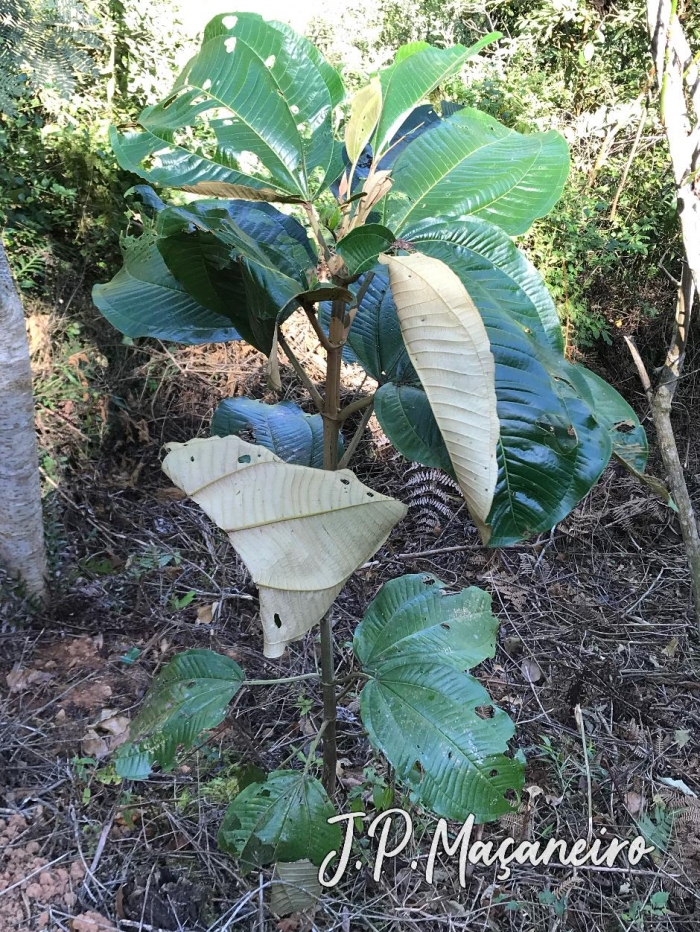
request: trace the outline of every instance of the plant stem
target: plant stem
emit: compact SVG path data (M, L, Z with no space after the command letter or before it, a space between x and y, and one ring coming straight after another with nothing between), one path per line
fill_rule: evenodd
M299 378L309 392L319 412L323 412L324 408L324 403L323 399L296 357L278 326L278 343L282 350L284 352Z
M373 411L373 398L371 398L362 418L352 438L339 463L339 468L345 468L351 460L358 447ZM345 414L346 408L343 414Z
M343 409L339 416L342 423L350 416L355 413L364 409L373 404L374 398L374 393L360 398L348 405Z
M338 468L338 443L340 427L340 386L342 347L345 339L346 303L339 299L333 301L328 340L325 401L323 414L324 428L324 469L333 471ZM336 784L337 745L336 740L337 701L334 680L335 676L331 608L323 617L320 624L322 685L324 716L323 761L323 783L329 795L333 794Z
M333 301L328 337L330 346L327 352L326 393L323 415L324 421L324 470L336 470L338 466L338 443L340 427L340 384L342 353L342 345L345 339L344 326L346 304L341 299Z

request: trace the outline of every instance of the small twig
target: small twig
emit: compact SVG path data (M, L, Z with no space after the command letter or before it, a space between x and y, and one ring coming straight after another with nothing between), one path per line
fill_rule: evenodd
M327 350L331 349L332 345L322 328L315 311L313 307L304 306L304 310L323 348Z
M97 880L94 875L103 854L107 839L112 827L115 816L115 810L113 809L101 832L95 853L85 878L82 885L87 889L89 881L93 881L104 890L104 888Z
M629 172L636 156L641 140L647 116L647 109L643 105L639 126L629 156L622 173L620 181L613 199L609 218L610 222L614 221L616 216L619 200L628 178Z
M311 203L307 202L304 205L309 221L317 241L323 253L327 265L332 257L328 246L322 234L315 209Z
M312 741L307 754L307 758L303 773L306 775L311 765L315 760L314 755L319 742L321 739L325 730L329 723L328 721L324 719L321 724L317 733Z
M374 277L374 272L370 271L366 275L360 287L357 292L354 305L348 310L350 311L359 309Z
M312 673L302 674L288 677L273 679L247 679L240 685L245 686L265 686L290 683L313 678L318 679L320 675L317 671Z
M575 719L578 726L581 738L587 783L588 809L588 819L587 842L590 847L593 831L593 813L592 784L586 739L585 728L580 704L575 706Z
M339 469L345 468L351 460L358 447L373 411L373 397L366 408L363 416L348 446L338 464Z
M339 419L341 423L353 414L364 409L373 404L374 394L371 394L358 399L347 406L340 412Z
M278 342L283 352L284 352L299 378L311 396L319 412L324 412L324 402L322 397L317 388L316 388L291 349L285 338L280 328L278 328Z
M652 398L652 387L650 379L644 363L640 355L633 338L625 334L624 339L629 350L638 372L642 386L649 401L651 404Z

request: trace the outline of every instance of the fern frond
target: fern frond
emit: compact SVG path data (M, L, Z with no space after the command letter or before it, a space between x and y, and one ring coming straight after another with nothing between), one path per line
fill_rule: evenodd
M437 468L427 468L414 462L408 469L406 475L406 503L409 508L409 513L413 515L418 533L425 535L438 535L445 524L453 519L456 513L455 506L461 499L459 487L455 480Z

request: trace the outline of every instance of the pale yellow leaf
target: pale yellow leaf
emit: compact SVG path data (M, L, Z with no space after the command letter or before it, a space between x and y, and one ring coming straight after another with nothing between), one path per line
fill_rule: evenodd
M280 657L288 643L303 636L321 619L353 572L376 552L408 509L401 503L365 487L349 470L331 472L285 463L265 448L232 436L193 440L184 444L171 444L162 468L173 482L195 500L218 526L225 530L258 587L266 657Z
M345 144L348 155L354 168L365 146L368 142L376 126L381 112L382 102L382 94L379 78L374 78L369 84L354 95L351 102L351 115L345 129Z
M459 278L446 264L435 258L417 253L402 257L381 257L380 261L388 266L391 287L406 348L426 393L452 462L457 479L470 511L486 544L490 535L486 522L492 504L498 472L496 453L499 434L499 422L496 408L495 365L487 333L478 310Z

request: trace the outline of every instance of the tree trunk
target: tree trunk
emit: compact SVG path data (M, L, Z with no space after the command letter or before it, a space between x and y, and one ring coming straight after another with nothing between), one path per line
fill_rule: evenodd
M0 241L0 561L25 583L28 594L43 602L47 596L47 576L36 436L29 350L22 305L15 287L3 246Z
M698 181L700 161L700 70L677 15L677 0L647 0L647 20L660 98L660 114L665 129L676 186L677 206L686 260L678 294L675 329L656 388L652 388L649 378L636 350L632 352L650 403L664 465L668 474L670 490L678 509L680 525L687 555L695 606L696 619L700 633L700 532L679 456L671 419L672 403L682 369L689 333L694 300L700 291L700 187Z

